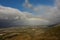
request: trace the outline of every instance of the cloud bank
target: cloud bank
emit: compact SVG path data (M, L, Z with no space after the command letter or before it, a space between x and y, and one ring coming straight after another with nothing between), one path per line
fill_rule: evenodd
M4 26L8 25L6 26L15 25L34 25L47 24L45 23L49 21L42 18L37 18L32 15L32 13L26 12L22 12L17 9L9 7L0 6L0 23L1 27L3 25ZM1 23L2 23L3 24L1 24Z
M59 19L60 21L60 0L55 0L55 2L54 6L49 6L43 5L33 6L32 4L32 10L35 11L36 17L42 18L48 20L50 25L53 24L60 23ZM29 6L27 7L31 9ZM29 4L28 3L28 5L29 5Z
M60 9L59 9L60 8L60 3L59 0L56 0L56 2L55 2L55 6L52 7L52 6L38 5L38 6L32 6L33 9L32 10L35 11L35 13L36 15L34 15L32 13L29 13L29 12L23 12L19 10L18 9L12 8L11 7L5 7L5 6L2 6L0 5L0 26L11 26L11 25L51 25L51 24L60 23ZM28 8L31 8L28 6ZM28 4L29 5L29 4Z

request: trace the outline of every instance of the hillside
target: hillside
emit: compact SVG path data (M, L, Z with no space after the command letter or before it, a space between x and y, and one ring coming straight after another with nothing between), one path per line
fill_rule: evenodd
M0 33L0 40L60 40L60 25L57 25L51 28L39 28L41 27L37 28L30 28L32 27L28 28L9 28L2 30L1 28Z
M58 25L57 25L51 28L45 32L46 33L41 34L42 39L47 40L60 40L60 24Z

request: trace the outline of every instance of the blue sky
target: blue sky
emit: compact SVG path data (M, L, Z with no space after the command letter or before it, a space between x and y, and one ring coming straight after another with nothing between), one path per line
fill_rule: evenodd
M16 8L22 11L27 10L21 5L26 1L24 0L0 0L0 5L6 6L9 7ZM52 6L54 5L54 0L29 0L29 2L35 6L39 4L39 5L43 5Z

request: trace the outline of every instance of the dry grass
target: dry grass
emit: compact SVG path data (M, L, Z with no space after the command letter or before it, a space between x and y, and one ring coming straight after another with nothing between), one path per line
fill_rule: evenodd
M9 31L5 32L6 34L0 36L0 40L60 40L60 25L56 27L51 28L47 30L42 28L27 28L27 29L15 29L12 32L10 29ZM18 30L18 31L17 30ZM9 31L10 31L10 32Z

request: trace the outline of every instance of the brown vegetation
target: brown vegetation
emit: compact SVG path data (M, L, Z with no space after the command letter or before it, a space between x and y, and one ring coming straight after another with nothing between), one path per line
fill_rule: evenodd
M25 29L15 29L11 31L10 29L8 32L5 31L5 32L3 32L4 35L2 35L0 36L0 40L60 40L60 25L51 28L45 28L45 29L44 28L25 28ZM6 33L5 35L4 33ZM48 29L46 30L46 29ZM17 31L18 30L18 31ZM9 31L10 31L10 32Z

